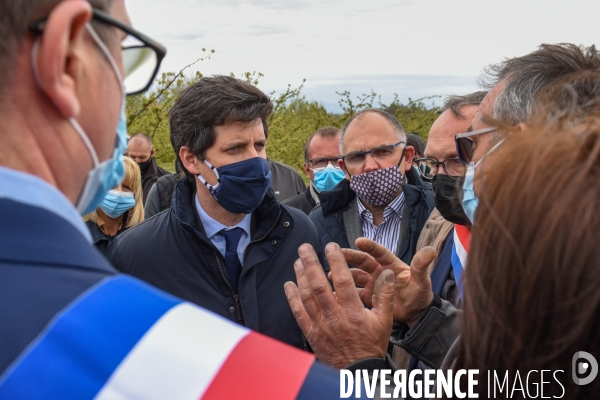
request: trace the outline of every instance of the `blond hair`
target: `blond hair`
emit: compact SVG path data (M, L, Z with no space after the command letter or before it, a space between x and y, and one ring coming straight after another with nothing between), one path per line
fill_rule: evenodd
M143 193L141 182L141 173L138 164L130 158L126 156L123 156L124 162L125 175L121 185L130 187L133 191L134 197L136 204L133 208L129 210L128 219L125 225L126 229L138 224L144 220ZM95 211L84 216L84 221L91 221L97 224L97 212Z

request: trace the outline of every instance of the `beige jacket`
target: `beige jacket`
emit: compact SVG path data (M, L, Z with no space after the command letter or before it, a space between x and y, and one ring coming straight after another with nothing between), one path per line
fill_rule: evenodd
M419 237L416 248L417 253L421 249L427 246L433 247L436 251L436 256L427 269L430 275L431 275L442 251L446 239L453 228L454 224L444 219L438 210L435 207L423 228ZM407 369L409 364L410 356L406 351L398 346L394 346L394 349L392 358L394 362L399 369Z

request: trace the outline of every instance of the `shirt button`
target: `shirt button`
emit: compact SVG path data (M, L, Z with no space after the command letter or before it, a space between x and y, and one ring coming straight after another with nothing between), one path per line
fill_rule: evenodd
M380 240L383 236L382 234L379 234L379 235Z
M277 243L277 241L275 240L274 241L273 239L272 244L274 247Z
M234 312L235 311L235 307L234 306L230 306L229 309L230 312Z

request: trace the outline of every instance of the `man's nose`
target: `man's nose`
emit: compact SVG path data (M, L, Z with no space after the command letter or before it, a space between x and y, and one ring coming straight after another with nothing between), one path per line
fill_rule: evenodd
M374 171L380 169L379 165L371 154L366 154L365 159L364 166L364 170L365 172L369 172Z

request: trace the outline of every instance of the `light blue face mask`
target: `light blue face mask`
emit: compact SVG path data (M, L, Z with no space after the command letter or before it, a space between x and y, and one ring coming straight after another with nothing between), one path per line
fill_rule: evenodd
M114 219L122 215L127 211L131 209L136 206L136 201L132 192L126 192L110 189L100 204L100 208L105 214Z
M332 166L334 165L328 164L326 168L320 169L314 171L314 187L320 192L328 191L332 190L335 186L345 178L345 173L340 169Z
M473 224L477 207L479 203L479 201L475 194L473 187L475 169L477 165L471 162L468 167L465 177L463 188L463 198L462 203L463 209L466 215L471 222Z
M123 153L127 145L127 133L125 107L126 99L126 93L121 74L114 59L102 41L88 22L86 28L96 43L107 58L115 74L122 92L121 110L116 130L117 134L113 153L110 159L100 162L93 146L87 135L75 119L69 117L68 121L81 138L91 155L94 166L89 172L76 206L81 215L85 215L95 210L100 204L108 191L121 183L125 174L123 157ZM37 69L37 55L39 44L39 38L32 48L32 57L33 69L38 85L40 81Z
M463 196L462 205L465 213L471 222L473 225L474 223L476 210L478 206L479 201L474 191L474 185L475 169L484 159L503 143L504 139L503 139L490 149L477 163L471 162L468 167L463 185Z

